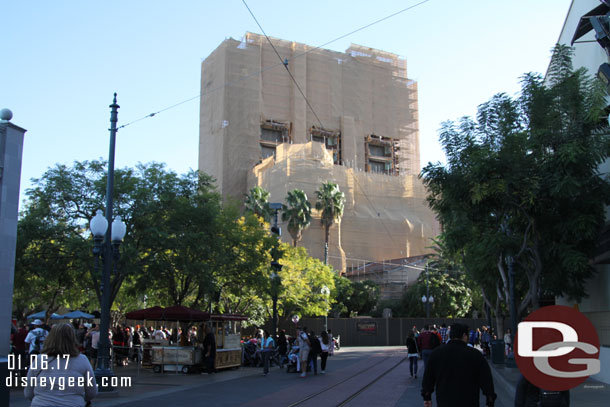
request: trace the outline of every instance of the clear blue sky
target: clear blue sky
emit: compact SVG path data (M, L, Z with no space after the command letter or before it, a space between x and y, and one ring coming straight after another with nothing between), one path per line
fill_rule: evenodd
M28 130L24 143L21 201L32 177L38 177L57 163L70 164L77 160L108 159L109 109L113 92L118 92L119 126L199 95L201 62L227 37L240 39L246 31L261 33L241 0L179 0L171 1L141 0L92 2L72 0L5 1L2 7L2 57L0 65L0 108L10 108L14 114L12 122ZM546 72L552 46L557 41L571 0L430 0L412 9L325 47L342 52L354 43L395 53L407 58L408 76L419 82L419 103L421 162L445 160L436 134L441 122L475 114L477 106L499 91L514 95L519 89L519 77L526 72ZM268 35L317 46L423 0L391 1L284 1L246 0ZM116 167L133 166L139 162L163 162L179 174L198 167L199 98L127 127L117 133Z

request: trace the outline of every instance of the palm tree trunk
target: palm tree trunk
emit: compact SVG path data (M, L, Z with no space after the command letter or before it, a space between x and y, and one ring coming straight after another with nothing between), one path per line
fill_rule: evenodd
M328 263L328 250L329 232L329 228L331 228L327 225L325 225L325 238L324 257L324 264L327 265Z

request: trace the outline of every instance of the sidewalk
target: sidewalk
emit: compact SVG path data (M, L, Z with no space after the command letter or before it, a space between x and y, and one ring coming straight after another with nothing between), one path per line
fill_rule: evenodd
M610 385L589 378L584 383L577 387L570 390L570 405L581 407L594 407L607 406L610 399ZM509 368L502 364L494 364L489 361L492 372L498 383L502 385L509 394L515 394L517 385L520 375L518 368Z

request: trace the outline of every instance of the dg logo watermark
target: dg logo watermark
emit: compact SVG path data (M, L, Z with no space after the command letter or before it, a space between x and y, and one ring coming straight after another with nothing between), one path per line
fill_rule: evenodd
M599 357L600 347L598 335L593 325L583 314L572 308L564 306L547 306L539 309L531 314L522 322L518 326L518 330L515 339L515 359L520 371L527 380L538 387L554 391L561 391L573 388L584 382L589 376L599 373L601 368Z

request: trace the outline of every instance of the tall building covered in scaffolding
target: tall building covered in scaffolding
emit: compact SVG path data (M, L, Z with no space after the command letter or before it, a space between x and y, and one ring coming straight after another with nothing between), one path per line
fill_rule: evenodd
M407 77L406 60L391 53L355 45L343 53L272 38L270 43L265 36L247 33L242 40L226 39L202 64L199 163L199 169L215 177L222 195L243 201L250 188L257 185L271 192L270 202L284 202L287 192L294 189L303 189L314 207L316 190L326 181L336 182L346 197L344 217L330 229L329 262L341 270L369 261L410 257L430 253L430 239L438 234L439 226L425 201L425 190L418 176L420 170L417 83ZM314 212L314 219L298 244L307 248L312 257L324 258L324 233L318 214ZM287 242L291 242L290 235L281 237Z

